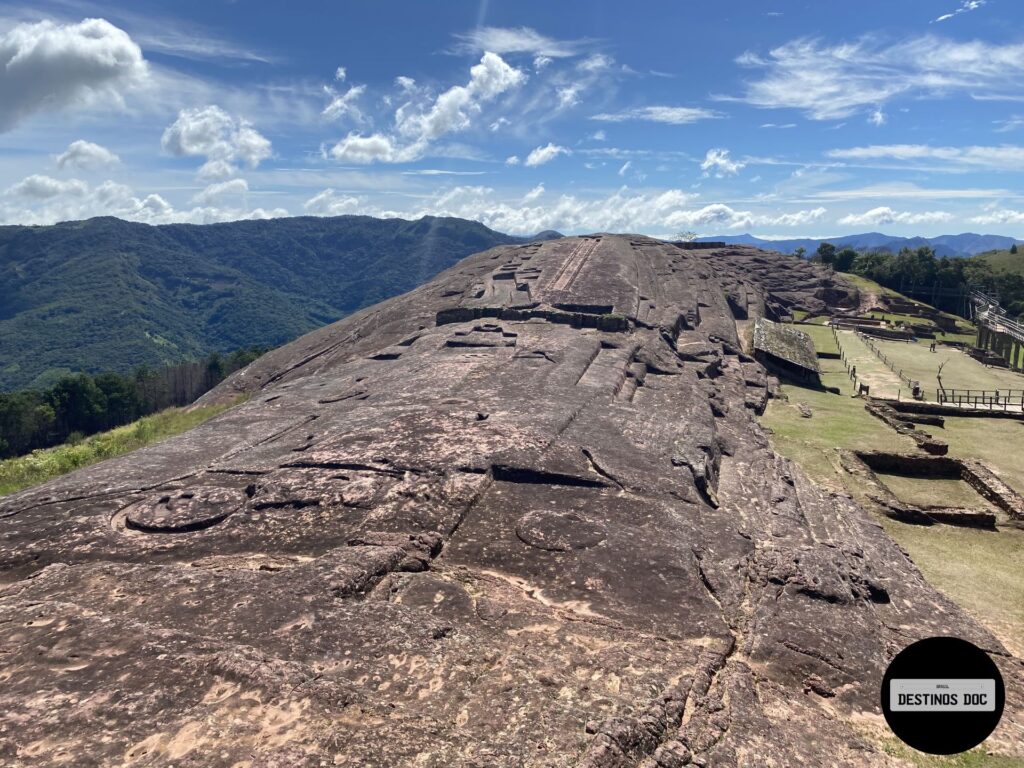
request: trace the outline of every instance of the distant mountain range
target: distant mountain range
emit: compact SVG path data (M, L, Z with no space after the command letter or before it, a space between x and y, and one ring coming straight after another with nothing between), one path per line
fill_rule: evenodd
M816 250L821 241L828 242L840 247L851 247L857 250L883 250L897 252L904 247L916 248L922 246L932 247L938 256L959 257L973 256L987 251L1009 249L1013 244L1024 242L1005 236L968 233L956 235L946 235L930 238L920 237L906 238L873 232L819 240L803 238L783 240L767 240L748 234L732 236L716 236L697 238L701 241L715 241L737 244L753 245L769 250L790 254L802 246L809 254Z
M331 218L304 217L205 225L150 226L109 217L37 227L0 226L0 390L49 386L58 376L70 372L128 371L141 364L157 366L250 346L275 346L360 309L416 287L468 255L499 245L529 240L496 232L477 222L451 218L425 217L416 221L348 216ZM558 233L545 232L540 239L559 237Z

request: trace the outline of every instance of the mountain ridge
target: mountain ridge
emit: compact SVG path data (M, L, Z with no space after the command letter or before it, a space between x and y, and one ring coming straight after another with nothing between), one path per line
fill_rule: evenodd
M828 242L840 247L852 247L858 250L889 250L894 252L904 247L916 248L923 246L933 247L937 256L960 257L973 256L987 251L1005 249L1024 242L1008 236L965 233L954 235L942 235L930 238L919 236L912 237L892 236L877 231L829 238L798 238L775 240L760 238L750 234L698 237L697 241L750 245L789 254L801 246L809 253L813 252L821 242Z

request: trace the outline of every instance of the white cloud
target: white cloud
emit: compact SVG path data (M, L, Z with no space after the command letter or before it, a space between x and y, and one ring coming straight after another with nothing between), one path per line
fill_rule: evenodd
M578 70L592 73L605 71L611 68L614 64L614 59L604 54L598 53L594 53L578 63Z
M845 201L857 199L878 199L882 200L901 199L917 200L932 199L941 200L988 199L1016 196L1020 193L1004 189L978 188L948 188L922 187L916 184L903 182L893 182L854 188L823 190L813 190L802 198L806 201Z
M895 97L944 97L960 92L982 97L1021 96L1024 79L1024 43L1000 45L976 41L961 42L931 35L925 35L881 46L869 38L830 46L814 39L801 38L771 50L766 58L749 52L738 58L738 63L765 72L760 78L748 82L745 96L738 98L719 96L720 100L738 100L761 108L790 108L800 110L814 120L842 119L863 111L876 110Z
M534 201L544 194L545 190L543 183L540 183L524 195L522 200L524 204L526 204Z
M851 214L839 219L838 224L846 226L882 226L894 224L931 224L947 222L953 218L951 214L942 211L910 212L899 212L885 206L872 209L861 214Z
M241 205L224 206L223 201L233 193L238 197L244 190L243 181L228 182L219 192L214 184L195 199L201 204L187 210L177 210L159 194L150 194L140 198L129 186L108 180L94 187L78 179L62 181L43 176L30 176L9 189L0 203L0 222L23 224L51 224L59 221L80 220L97 216L115 216L123 219L154 224L173 223L208 223L253 218L288 216L288 211L280 207L270 210L247 208L241 198Z
M602 113L594 115L590 119L611 122L636 121L646 121L680 125L687 124L706 119L721 118L721 114L712 110L701 108L658 106L649 106L613 113Z
M553 160L561 154L571 154L571 150L565 147L550 143L545 146L539 146L530 152L525 161L525 165L532 167L543 165Z
M347 77L347 72L346 68L342 66L338 66L335 72L335 80L339 82L344 82Z
M747 165L741 161L731 159L729 150L725 149L709 149L700 167L705 172L704 176L710 176L713 172L716 177L721 178L728 175L735 175Z
M887 116L880 108L875 110L869 115L868 120L869 123L877 127L884 125L887 121Z
M915 144L897 144L893 145L874 145L832 150L827 153L832 158L854 160L893 160L913 163L918 162L940 163L939 168L954 171L977 169L1012 171L1024 170L1024 147L1016 145L945 147Z
M513 155L506 158L505 162L506 166L516 166L520 164L520 159L517 155Z
M1019 211L1007 209L994 209L981 215L971 218L972 223L987 225L1020 225L1024 224L1024 211Z
M200 179L206 181L210 181L221 180L233 177L237 173L237 169L230 163L221 159L207 161L201 166L197 174Z
M376 162L391 163L408 162L421 158L426 145L418 143L402 147L397 145L391 137L383 134L374 134L367 136L352 133L329 150L330 156L340 161L361 164L368 164Z
M100 108L106 110L122 108L125 93L146 83L149 71L140 48L124 31L101 19L87 19L79 23L59 24L49 21L16 25L0 37L0 132L9 130L35 113L64 108Z
M396 135L378 133L366 136L352 132L330 149L329 155L341 161L365 164L374 162L397 163L418 159L425 154L433 142L448 134L466 130L471 126L473 118L482 112L482 105L522 84L527 78L523 72L509 65L498 55L488 52L471 68L469 82L464 86L454 86L442 93L431 103L418 105L410 101L397 108L395 115Z
M632 191L625 187L607 196L586 199L566 194L554 198L545 192L542 205L536 200L503 201L492 188L481 186L460 186L445 190L412 211L386 211L365 208L364 212L376 215L414 218L424 215L446 215L477 220L500 231L515 233L532 233L548 229L570 232L615 231L642 232L668 232L684 227L710 232L714 230L748 228L754 226L800 226L819 221L827 211L823 208L789 213L757 213L735 209L720 203L691 208L696 196L678 189L672 189L646 193Z
M237 178L223 182L211 184L193 197L192 202L201 205L219 204L226 197L249 194L249 184L243 179Z
M535 72L540 72L554 61L551 57L544 55L536 55L533 60L533 64Z
M526 76L519 70L510 66L498 55L488 52L470 69L470 82L465 86L454 86L438 96L432 106L424 112L401 109L396 114L396 125L400 134L418 141L433 141L449 133L463 130L469 127L472 115L480 111L480 105L525 82Z
M960 7L953 11L942 15L935 19L933 23L945 21L953 18L958 15L975 10L985 5L986 0L962 0Z
M624 177L629 170L632 166L632 161L627 160L620 168L618 172L617 172L620 177Z
M85 183L76 179L66 180L59 180L45 175L33 174L14 185L7 190L7 194L12 196L32 199L43 200L63 195L67 195L79 197L87 193L88 187Z
M357 122L363 122L363 114L355 102L361 97L366 90L366 85L351 86L344 94L340 94L330 87L325 85L324 91L331 99L328 105L323 110L322 115L328 119L335 120L348 116Z
M599 130L586 137L590 140L594 141L603 142L607 140L607 133L603 130Z
M66 151L56 158L57 167L61 169L70 168L89 170L115 165L119 162L119 156L102 146L85 140L76 140L70 144Z
M272 154L271 142L263 136L245 119L235 119L218 106L212 105L206 107L181 110L175 122L165 130L161 141L164 150L175 156L205 156L208 162L199 170L202 178L219 178L234 174L236 162L255 168Z
M460 49L464 51L477 52L487 51L499 54L527 53L535 55L534 66L539 70L552 59L576 56L586 45L588 41L562 41L547 37L528 27L511 28L489 27L481 27L468 33L455 35L461 41ZM538 59L547 59L542 63L538 64Z
M576 105L580 102L580 93L582 88L579 84L576 84L557 89L559 103L558 105L560 109L565 109L570 108Z
M998 126L995 130L998 132L1010 132L1024 127L1024 116L1019 115L1015 115L1009 118L995 121L993 122Z
M311 215L330 216L336 216L350 214L356 212L361 206L361 200L357 197L337 194L333 188L327 188L305 202L304 207L305 211Z

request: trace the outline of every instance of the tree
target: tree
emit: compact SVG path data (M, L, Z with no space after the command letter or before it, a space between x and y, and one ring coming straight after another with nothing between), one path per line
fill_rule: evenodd
M799 246L794 250L794 254L799 258L804 259L806 252L806 248Z
M102 429L106 420L106 397L91 377L84 373L71 376L63 377L48 393L48 399L56 415L57 427L62 438L75 431L90 434Z
M834 264L836 251L836 247L832 244L827 242L821 242L816 251L815 260L819 262L830 266Z
M840 272L849 272L854 262L858 255L855 249L849 247L845 247L835 255L833 264L836 270Z
M1016 243L1015 243L1013 244L1012 244L1009 252L1015 256L1018 252L1018 247Z
M698 236L697 232L689 231L678 232L674 237L674 240L682 242L691 242L695 241Z

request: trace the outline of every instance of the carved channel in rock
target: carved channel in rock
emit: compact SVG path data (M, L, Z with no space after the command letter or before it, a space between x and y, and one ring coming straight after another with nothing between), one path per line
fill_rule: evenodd
M244 504L248 497L244 490L220 488L198 488L172 491L150 497L131 505L122 511L124 525L127 529L145 533L161 533L172 534L196 532L210 528L224 521Z
M527 513L520 518L516 525L516 534L519 539L529 546L546 551L563 552L590 548L599 544L607 538L607 531L603 524L577 511L535 510Z

